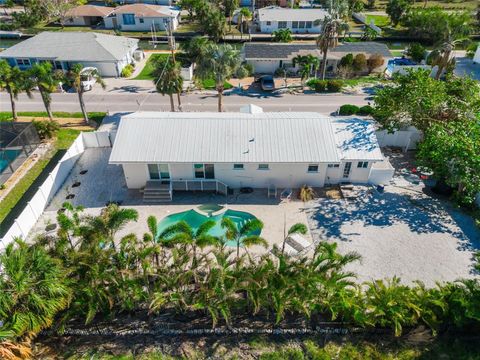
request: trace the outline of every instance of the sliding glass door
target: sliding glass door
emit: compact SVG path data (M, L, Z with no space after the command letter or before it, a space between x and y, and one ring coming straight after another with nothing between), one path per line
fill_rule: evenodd
M170 179L170 176L168 164L148 164L148 166L149 176L151 180L166 180Z
M214 164L194 164L194 174L195 178L200 179L215 179Z

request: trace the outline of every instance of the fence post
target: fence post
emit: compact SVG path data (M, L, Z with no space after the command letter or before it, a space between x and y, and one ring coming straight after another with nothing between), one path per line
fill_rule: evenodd
M20 231L21 235L22 233L22 238L25 239L26 239L26 235L23 230L18 221L18 219L15 219L14 222L17 226Z
M40 215L35 212L32 205L31 204L30 200L28 203L27 201L27 204L29 207L34 216L34 217L37 221Z

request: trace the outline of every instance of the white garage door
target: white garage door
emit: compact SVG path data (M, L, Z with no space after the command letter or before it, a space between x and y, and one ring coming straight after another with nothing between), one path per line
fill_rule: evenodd
M261 60L256 60L254 61L249 61L254 67L254 72L260 74L273 74L275 71L279 66L279 61L271 60L265 60L259 61Z

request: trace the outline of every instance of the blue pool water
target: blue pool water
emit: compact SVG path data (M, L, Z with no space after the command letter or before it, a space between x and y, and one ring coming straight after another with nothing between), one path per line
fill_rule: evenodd
M12 161L14 161L16 158L21 152L21 150L3 150L1 151L0 152L0 173L4 171Z
M170 215L166 217L159 222L157 235L160 234L170 226L180 221L186 221L193 229L195 232L205 221L212 220L216 222L215 226L210 230L209 234L218 237L223 237L225 234L225 230L221 226L221 220L225 217L230 218L236 225L239 229L246 221L257 218L255 216L249 213L241 211L227 210L220 214L209 217L198 212L192 209L190 210ZM226 246L236 246L235 241L227 241ZM261 231L255 231L248 235L260 235Z

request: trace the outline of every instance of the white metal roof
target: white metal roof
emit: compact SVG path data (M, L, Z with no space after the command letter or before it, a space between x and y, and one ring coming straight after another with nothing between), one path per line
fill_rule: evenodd
M275 6L262 8L257 10L258 14L258 21L310 21L323 20L328 14L328 12L322 9L315 8L307 9L297 9L283 8Z
M380 161L384 159L375 133L376 129L372 121L356 118L344 118L340 119L332 118L332 124L340 159L345 160L359 160Z
M121 117L109 163L282 163L307 163L336 162L340 160L330 119L317 113L257 113L253 114L241 113L193 113L140 112Z

